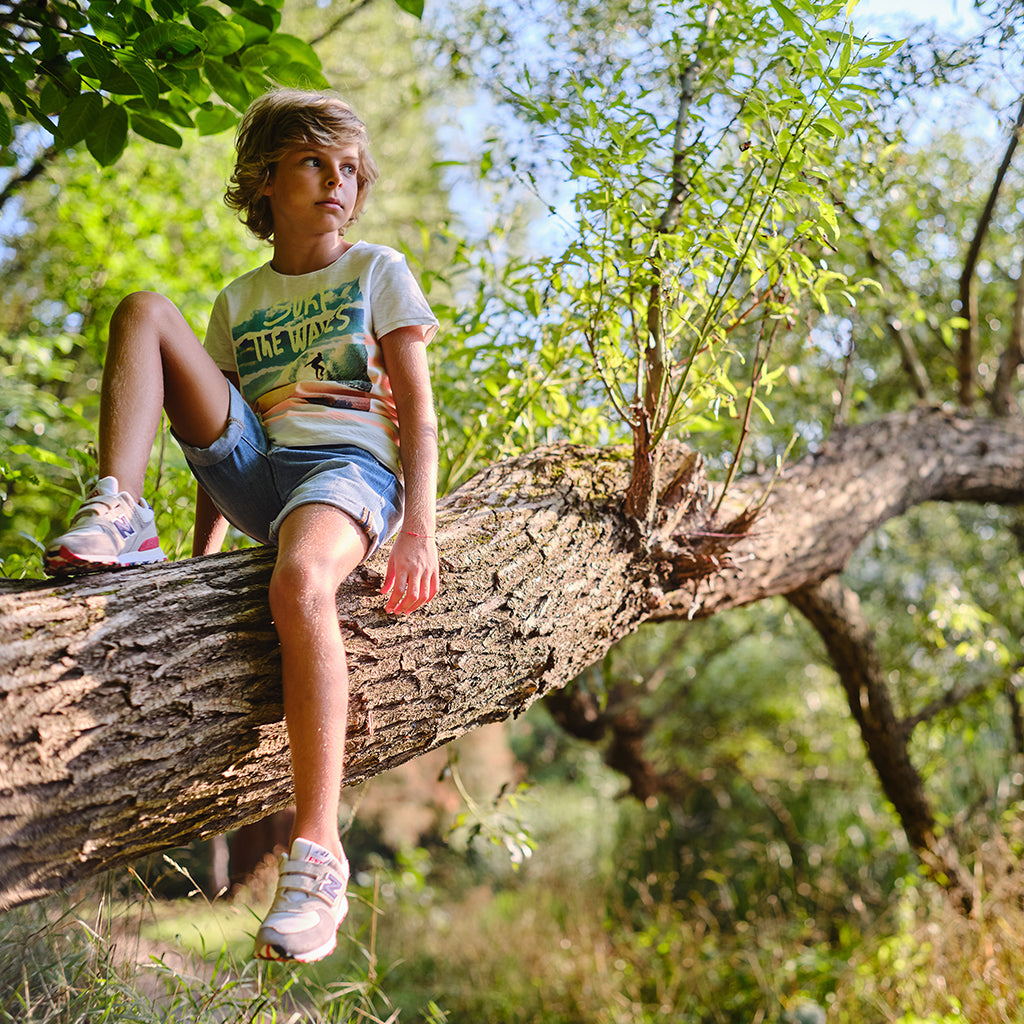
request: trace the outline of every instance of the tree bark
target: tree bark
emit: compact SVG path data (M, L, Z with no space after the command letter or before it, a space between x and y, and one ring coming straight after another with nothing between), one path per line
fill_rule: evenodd
M339 592L338 609L350 655L352 686L346 782L355 784L482 724L520 713L542 694L564 684L649 618L705 616L814 583L840 571L863 538L881 523L926 500L1024 501L1024 425L1011 421L961 420L936 410L920 410L843 432L773 481L755 476L736 483L717 522L699 458L674 445L665 450L666 487L649 535L640 537L622 505L630 468L630 452L556 446L490 467L440 503L438 535L442 553L443 591L426 609L399 620L384 615L378 591L384 562L375 557ZM265 600L273 554L260 549L64 581L2 581L0 606L0 907L12 906L145 854L254 821L292 801L287 748L282 716L277 643Z

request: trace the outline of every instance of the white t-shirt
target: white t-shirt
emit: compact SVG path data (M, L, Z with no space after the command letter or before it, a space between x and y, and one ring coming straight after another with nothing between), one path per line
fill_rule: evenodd
M330 266L306 275L281 275L267 263L230 283L216 298L204 344L220 369L238 373L243 396L260 416L271 442L287 447L351 444L365 449L400 476L398 417L378 338L397 328L413 325L428 325L428 342L439 325L402 255L388 247L358 241Z

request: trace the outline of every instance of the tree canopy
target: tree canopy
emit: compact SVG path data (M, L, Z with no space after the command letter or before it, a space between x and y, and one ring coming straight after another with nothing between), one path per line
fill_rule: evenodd
M0 15L0 51L6 59L0 67L0 92L11 106L0 105L0 145L8 153L18 125L33 124L50 135L56 147L69 148L83 142L100 166L109 166L121 158L130 135L175 148L182 146L181 130L195 128L202 134L215 134L232 127L252 99L274 83L309 88L327 87L320 61L309 42L281 30L283 1L236 0L223 6L191 0L162 0L158 3L106 0L82 5L64 0L46 3L13 2ZM394 0L400 8L421 15L422 0Z

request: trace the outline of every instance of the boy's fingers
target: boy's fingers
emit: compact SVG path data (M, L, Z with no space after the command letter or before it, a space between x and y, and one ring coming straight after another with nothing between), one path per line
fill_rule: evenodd
M407 581L402 585L398 585L393 592L387 606L386 611L402 614L406 614L415 610L427 602L430 598L429 586L426 590L419 584L419 580Z

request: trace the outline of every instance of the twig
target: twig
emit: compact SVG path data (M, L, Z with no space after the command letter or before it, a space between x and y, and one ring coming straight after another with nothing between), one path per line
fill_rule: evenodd
M370 5L375 0L362 0L358 4L354 4L350 6L341 14L319 35L310 40L310 45L315 46L322 42L336 31L346 22L361 10Z
M758 385L769 356L779 325L779 320L774 321L766 344L765 339L766 321L762 320L761 327L758 336L748 396L741 429L740 437L723 486L716 502L715 513L719 511L730 486L735 476L745 444L750 432L750 423ZM774 290L770 286L768 295Z

